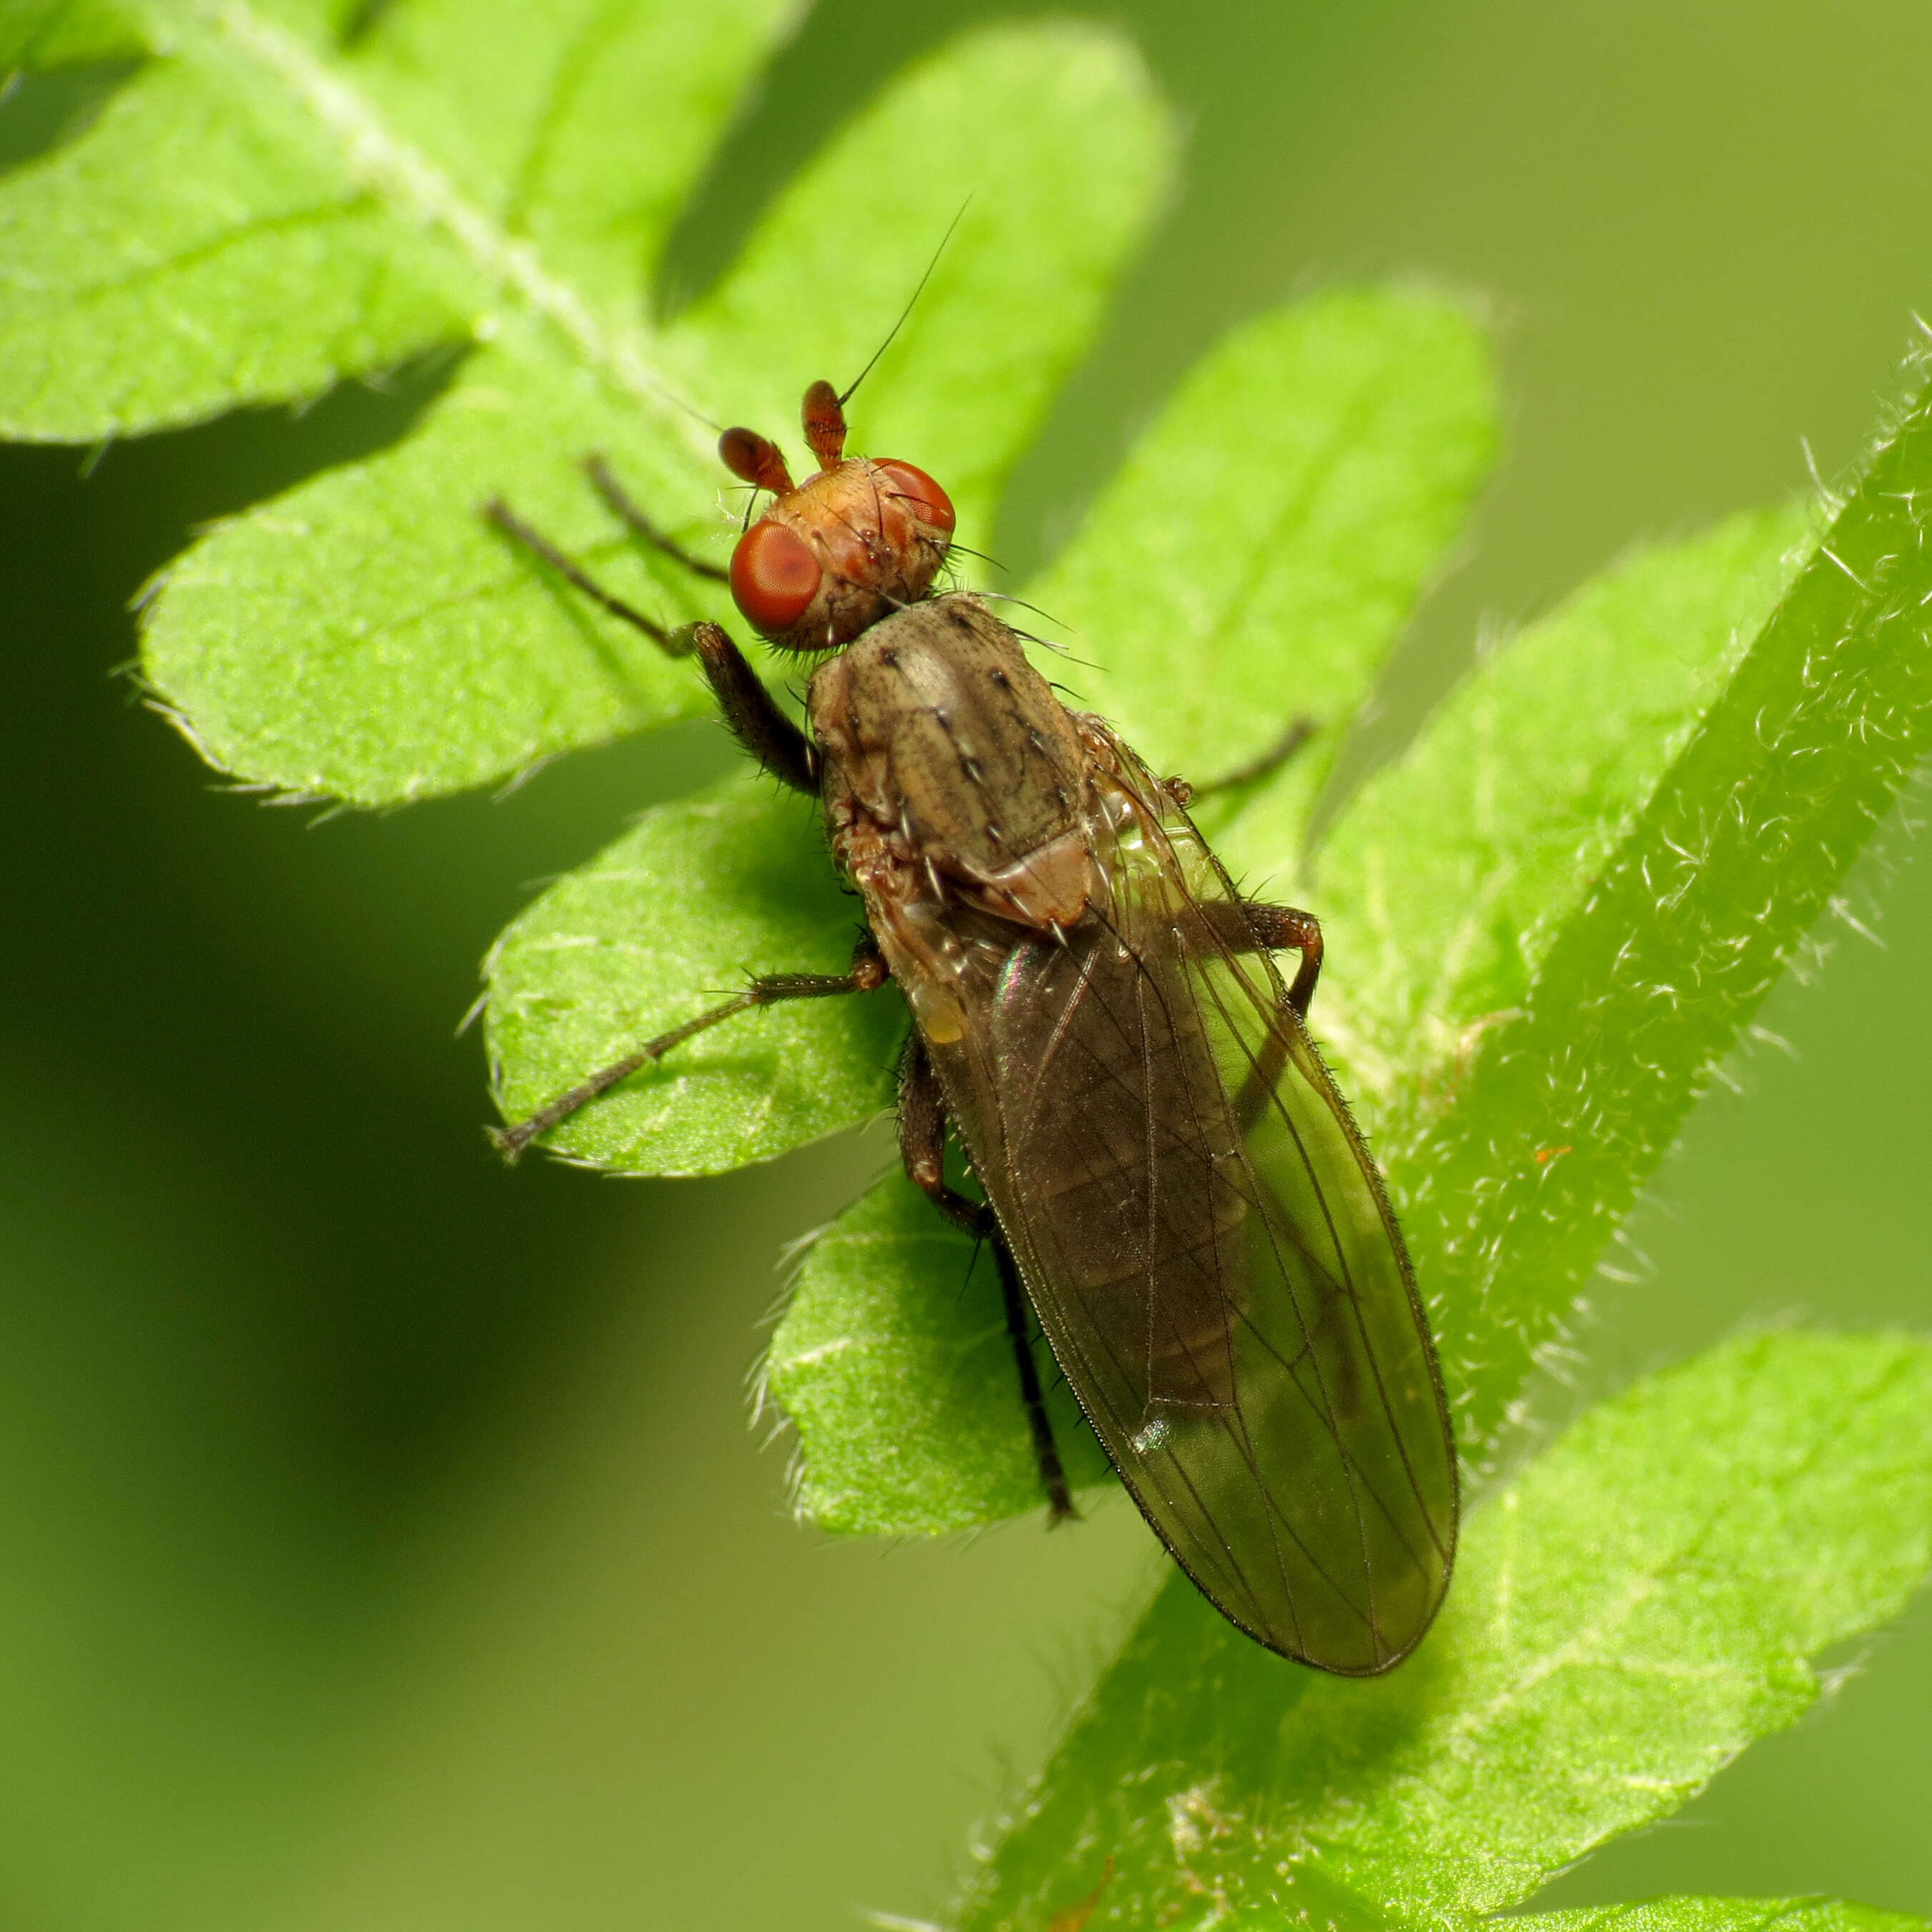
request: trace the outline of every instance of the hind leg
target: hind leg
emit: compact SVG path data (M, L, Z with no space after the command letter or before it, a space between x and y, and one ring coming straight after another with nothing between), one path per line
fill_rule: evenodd
M991 1207L971 1200L951 1187L944 1178L946 1116L943 1093L922 1042L916 1031L910 1038L901 1066L898 1120L902 1155L908 1175L949 1220L991 1244L999 1273L1006 1320L1037 1466L1053 1524L1076 1516L1046 1408L1032 1347L1029 1307L1016 1262Z

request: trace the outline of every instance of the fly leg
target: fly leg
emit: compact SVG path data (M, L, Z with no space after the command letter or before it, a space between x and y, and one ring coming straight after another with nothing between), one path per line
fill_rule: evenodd
M484 518L601 608L641 632L672 657L695 654L730 730L767 772L794 788L814 796L818 794L819 754L806 735L780 708L746 658L721 626L706 621L671 631L608 590L498 498L484 506ZM700 574L716 574L660 538L653 539Z
M943 1092L922 1042L916 1031L910 1037L900 1067L898 1124L902 1159L908 1176L948 1220L991 1244L999 1272L1006 1316L1039 1474L1048 1502L1050 1525L1076 1516L1046 1406L1031 1344L1028 1306L1014 1258L991 1207L960 1194L945 1181L944 1168L946 1120Z
M1323 962L1323 939L1315 916L1298 909L1252 902L1221 902L1201 908L1218 939L1230 953L1296 951L1300 960L1285 998L1298 1018L1305 1021Z
M1196 801L1240 788L1272 774L1300 751L1319 729L1316 720L1304 715L1293 719L1280 738L1261 754L1216 778L1196 784L1171 777L1166 784L1184 807Z
M1318 923L1313 915L1297 909L1245 901L1240 907L1252 935L1252 949L1277 952L1294 950L1300 956L1297 970L1286 994L1286 1001L1298 1018L1305 1022L1323 962L1323 941Z
M1318 923L1312 915L1299 910L1252 902L1220 902L1202 909L1229 953L1297 950L1300 961L1284 1000L1298 1020L1305 1022L1323 960L1323 941ZM1244 1134L1255 1125L1280 1077L1289 1046L1286 1034L1273 1029L1251 1064L1235 1102L1236 1118Z
M869 932L856 946L851 968L844 974L770 974L754 978L742 993L681 1025L655 1037L629 1054L598 1071L526 1118L507 1128L488 1130L495 1144L512 1162L529 1144L610 1088L698 1034L738 1013L787 1000L874 991L885 984L890 974Z
M819 794L820 754L808 737L779 707L750 664L721 626L704 621L689 627L688 636L730 730L765 772L792 788L816 798Z
M586 477L612 512L642 541L664 553L697 575L720 583L728 582L728 571L718 565L695 557L658 527L627 494L601 454L594 454L584 459L580 465Z

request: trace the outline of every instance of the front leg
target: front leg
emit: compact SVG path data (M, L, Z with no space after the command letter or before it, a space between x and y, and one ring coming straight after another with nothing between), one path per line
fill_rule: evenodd
M814 797L819 794L819 752L803 731L782 711L747 659L720 626L705 621L674 635L688 635L729 730L766 772L794 788Z
M609 591L498 498L483 506L485 520L607 612L643 633L671 656L695 653L729 729L764 770L785 784L812 796L818 795L819 754L806 735L780 708L743 655L721 626L707 621L670 631Z

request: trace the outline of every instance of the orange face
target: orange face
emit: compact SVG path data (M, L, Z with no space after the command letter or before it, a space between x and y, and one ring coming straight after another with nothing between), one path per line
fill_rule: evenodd
M838 398L822 382L806 393L805 430L822 469L794 487L776 446L746 430L727 430L720 453L736 475L776 494L777 501L741 538L731 558L730 582L736 605L759 634L777 647L813 652L841 648L886 614L922 598L947 554L956 514L943 489L922 471L902 460L842 458L844 425Z

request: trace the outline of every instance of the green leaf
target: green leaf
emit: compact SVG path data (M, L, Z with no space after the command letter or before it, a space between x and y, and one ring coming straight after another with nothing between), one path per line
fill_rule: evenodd
M1464 1923L1527 1899L1545 1880L1608 1838L1676 1810L1750 1742L1793 1722L1818 1698L1817 1652L1895 1613L1932 1562L1932 1349L1903 1339L1777 1336L1732 1343L1595 1410L1470 1516L1456 1582L1436 1629L1400 1672L1361 1683L1288 1669L1228 1628L1178 1576L1170 1581L1022 1804L964 1904L961 1932L1036 1927L1090 1886L1102 1851L1114 1861L1106 1905L1126 1923L1190 1924L1246 1910L1348 1928Z
M498 232L490 244L519 249L566 302L583 304L605 329L630 330L667 236L757 64L791 31L791 10L782 0L736 0L727 7L681 7L606 0L550 0L535 8L519 0L415 0L382 11L376 29L330 70L351 75L358 107L380 130L408 145ZM344 8L313 5L316 52L334 53L324 17ZM648 356L648 340L633 335L631 353Z
M1526 1916L1511 1922L1531 1932L1921 1932L1925 1921L1867 1905L1817 1898L1754 1898L1670 1897L1628 1904Z
M1292 716L1310 718L1318 734L1273 788L1276 823L1287 819L1286 798L1310 802L1394 638L1452 542L1496 452L1498 407L1487 341L1466 308L1420 290L1340 290L1261 317L1231 334L1190 374L1094 507L1075 542L1028 596L1067 626L1072 664L1054 667L1074 703L1107 716L1155 766L1205 782L1266 753ZM1282 843L1292 850L1302 831L1297 818Z
M1636 554L1598 578L1493 656L1443 707L1408 757L1372 778L1322 854L1320 880L1326 921L1345 964L1324 1021L1366 1086L1399 1093L1408 1077L1394 1066L1427 1065L1431 1081L1447 1080L1471 1021L1514 1008L1526 998L1555 940L1718 700L1791 576L1806 523L1796 509L1736 516L1694 540ZM1244 847L1253 836L1246 818L1228 842Z
M200 57L151 61L110 98L87 134L0 181L0 434L16 440L88 440L203 417L233 402L315 393L344 373L392 364L424 344L460 334L482 292L458 250L433 228L406 250L382 201L357 184L325 135L254 86L247 61L218 42Z
M940 1219L922 1195L900 1183L874 1187L815 1240L803 1264L811 1287L799 1283L765 1366L764 1388L815 1450L802 1467L794 1504L821 1528L853 1534L935 1534L976 1526L1037 1507L1040 1478L1027 1430L1012 1427L1018 1396L1012 1348L994 1270L983 1246ZM1111 1480L1109 1466L1063 1381L1043 1375L1049 1412L1076 1489ZM873 1358L855 1374L846 1358L857 1350Z
M1334 958L1379 960L1317 1023L1334 1040L1378 1142L1458 1394L1465 1448L1478 1448L1501 1424L1538 1350L1554 1336L1613 1229L1733 1041L1838 891L1845 873L1932 742L1932 557L1924 519L1932 496L1932 404L1922 394L1871 455L1852 492L1720 689L1714 675L1733 655L1730 634L1777 586L1770 554L1796 526L1732 524L1685 556L1684 602L1634 575L1628 609L1584 604L1516 670L1504 652L1406 764L1364 794L1324 858ZM1621 698L1602 667L1610 632L1631 645L1630 694ZM1355 1040L1413 1057L1395 1094ZM1702 609L1710 659L1700 670L1677 640L1696 632ZM1454 984L1440 1009L1417 990L1433 971ZM1494 905L1482 904L1477 879L1499 880ZM1624 746L1624 730L1654 750Z
M545 893L504 932L489 963L490 1051L505 1066L500 1096L508 1118L521 1118L579 1078L730 997L754 971L843 972L861 926L826 860L818 807L747 776L644 814L631 832ZM574 1159L620 1170L686 1174L712 1172L760 1160L876 1114L889 1103L905 1012L894 992L797 1002L747 1015L700 1036L556 1130L548 1144Z
M0 362L0 421L11 436L86 440L191 419L239 403L304 397L345 375L382 368L437 343L490 332L505 314L537 323L545 347L602 382L610 407L662 406L663 373L632 316L646 268L752 63L781 24L776 0L715 10L564 1L540 9L449 0L396 10L355 59L340 56L321 9L163 0L140 11L151 60L86 135L0 187L0 236L5 236L0 336L37 352ZM17 30L35 60L76 56L24 25Z
M633 3L627 8L506 10L494 40L466 8L400 9L355 61L334 57L246 8L183 10L181 53L151 64L93 131L13 184L50 263L12 307L50 372L73 350L74 378L22 375L12 416L18 434L92 435L315 386L446 341L469 345L444 396L394 450L313 482L212 532L161 578L146 628L146 674L212 763L284 793L386 804L502 778L548 755L698 713L708 702L695 674L578 600L481 521L479 505L499 493L635 602L673 622L729 614L717 590L632 553L576 469L578 458L605 449L639 499L688 544L722 557L731 526L708 434L670 399L784 430L808 380L828 370L854 375L885 334L968 187L976 194L916 313L862 392L856 442L945 472L967 536L988 525L998 488L1096 324L1108 286L1161 194L1174 146L1168 116L1117 36L1068 23L972 34L896 82L784 195L718 290L661 332L634 316L646 266L770 24L770 13ZM237 124L203 170L172 154L185 250L224 265L218 303L190 285L154 289L133 211L165 140L190 142L182 100L215 94ZM132 310L96 323L91 284L61 250L66 226L86 224L142 263ZM286 256L290 229L316 230L316 274L350 234L368 265L310 296ZM638 176L611 175L580 196L614 118L620 159L662 122L667 143ZM166 326L194 369L133 350Z
M1636 1185L1668 1145L1706 1069L1723 1054L1862 842L1866 823L1780 872L1758 865L1769 848L1750 832L1730 848L1737 871L1690 867L1673 852L1748 799L1754 775L1772 775L1754 808L1768 817L1782 811L1783 770L1738 734L1737 718L1762 709L1768 680L1802 681L1786 629L1766 621L1793 573L1804 522L1796 512L1737 517L1692 542L1638 555L1591 584L1486 662L1439 712L1409 756L1365 786L1321 854L1316 898L1330 950L1315 1022L1379 1150L1431 1306L1467 1452L1479 1451L1588 1273ZM1666 987L1696 986L1743 946L1760 962L1748 980L1682 1004L1696 1042L1665 1078L1638 1040ZM1900 775L1855 736L1836 746L1833 784L1872 780L1882 797ZM1601 916L1606 874L1654 881L1624 896L1617 920ZM1438 1172L1450 1144L1467 1150L1456 1180ZM1654 948L1650 974L1632 974L1634 950ZM1249 849L1245 823L1226 842L1238 856Z
M1772 1898L1679 1896L1663 1898L1627 1904L1511 1916L1507 1923L1535 1932L1922 1932L1927 1922L1874 1906L1816 1898ZM1273 1909L1242 1914L1236 1922L1239 1932L1285 1932L1294 1922Z
M144 53L146 46L138 24L129 11L103 0L8 0L0 9L0 76L48 73L98 63L122 61Z

